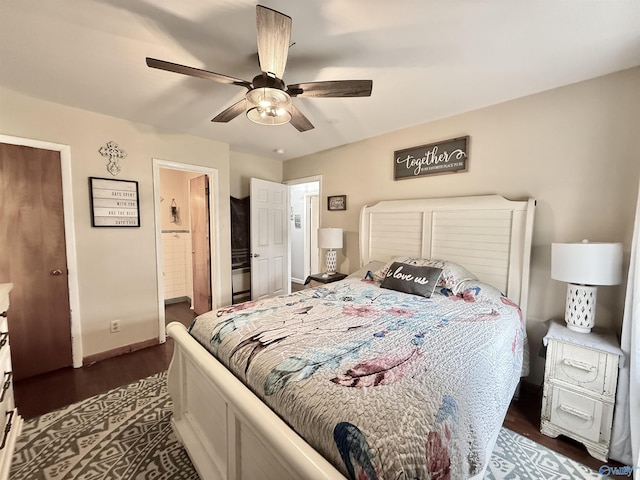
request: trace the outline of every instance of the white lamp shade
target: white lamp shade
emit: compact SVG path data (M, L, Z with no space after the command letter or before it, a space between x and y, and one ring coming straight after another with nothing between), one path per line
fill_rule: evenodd
M603 243L583 241L579 243L552 243L551 275L553 279L565 282L584 285L616 285L621 282L622 270L622 243Z
M343 246L343 233L341 228L319 228L318 231L318 247L324 249L341 249Z

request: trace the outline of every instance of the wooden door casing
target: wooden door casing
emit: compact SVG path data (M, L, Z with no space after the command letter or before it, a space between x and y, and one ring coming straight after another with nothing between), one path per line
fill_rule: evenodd
M12 307L8 317L14 378L18 380L73 365L71 328L65 235L60 152L17 145L0 144L0 213L2 217L0 224L0 282L10 282L14 284L12 295Z

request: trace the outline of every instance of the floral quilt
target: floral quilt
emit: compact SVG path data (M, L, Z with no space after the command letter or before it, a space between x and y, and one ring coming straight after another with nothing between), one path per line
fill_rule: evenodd
M351 278L277 298L239 304L199 316L190 328L190 333L311 445L351 479L460 479L479 474L488 460L487 446L501 425L521 373L525 332L519 307L490 286L477 281L467 282L456 296L444 287L427 298L379 288L379 282Z

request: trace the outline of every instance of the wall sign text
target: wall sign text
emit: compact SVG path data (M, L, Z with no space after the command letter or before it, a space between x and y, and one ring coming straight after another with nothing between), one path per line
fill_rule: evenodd
M410 148L394 152L394 180L413 178L428 175L466 171L468 167L468 144L469 136L465 136L440 142Z
M139 207L138 182L134 181L106 179L93 177L89 177L90 192L91 198L92 227L140 227L140 222Z

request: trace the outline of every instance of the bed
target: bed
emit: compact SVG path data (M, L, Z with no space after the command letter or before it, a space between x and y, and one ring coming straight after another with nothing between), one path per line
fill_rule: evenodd
M197 317L189 333L181 324L171 323L166 331L176 341L168 376L168 390L174 402L173 426L202 479L482 478L519 377L526 374L526 312L532 228L535 200L511 201L495 195L488 196L386 201L362 208L360 219L360 255L363 268L343 280L288 296L231 306ZM430 296L413 295L381 286L380 280L425 267L441 271Z

